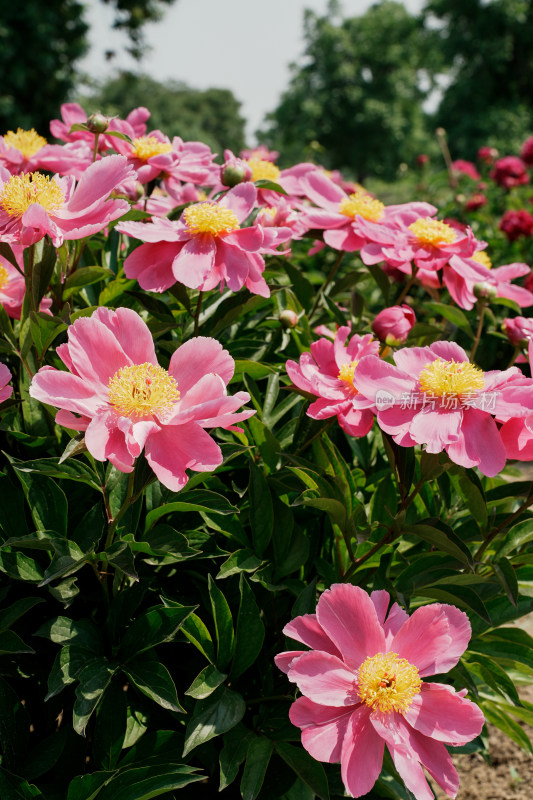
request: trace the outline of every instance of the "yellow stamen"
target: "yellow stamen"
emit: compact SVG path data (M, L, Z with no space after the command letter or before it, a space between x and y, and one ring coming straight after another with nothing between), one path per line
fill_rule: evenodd
M419 378L420 388L422 392L439 396L453 396L458 398L472 395L484 389L484 374L481 369L468 362L447 361L439 358L425 366L420 373Z
M21 217L31 204L38 203L49 213L53 214L60 209L64 201L64 195L60 186L56 181L36 172L17 176L13 176L4 185L0 197L0 206L11 216Z
M109 395L109 402L121 415L133 418L151 415L165 416L179 399L180 395L175 379L169 375L167 371L160 366L149 363L145 363L138 365L124 366L117 371L110 380L108 385Z
M153 136L144 136L134 139L132 155L141 160L146 161L151 157L172 151L172 144L168 142L162 142Z
M183 211L183 216L188 227L191 233L196 234L203 234L205 233L216 236L228 233L239 228L239 223L237 217L233 211L218 204L213 202L196 203L188 207Z
M247 162L252 171L252 181L263 180L269 180L275 182L279 182L280 172L279 168L270 161L261 159L256 157L249 158Z
M354 218L357 214L367 220L375 222L379 221L384 214L385 205L371 195L363 191L358 191L350 195L342 200L339 206L339 212L347 217Z
M8 284L9 280L9 275L6 269L1 265L0 266L0 290L4 289L7 284Z
M409 225L409 229L421 244L436 246L446 244L450 244L455 241L456 235L452 227L438 220L426 218L421 218Z
M348 384L351 389L355 392L357 391L353 384L354 373L359 360L355 360L346 363L342 365L339 371L338 375L338 379Z
M492 261L486 253L485 251L477 251L471 258L486 268L491 270L492 265Z
M19 127L16 132L9 130L3 137L7 146L15 148L20 151L25 158L29 158L39 151L43 146L47 144L47 140L36 132L33 128L27 131Z
M422 683L417 668L405 659L400 657L395 653L391 652L385 654L379 653L365 660L358 671L358 694L361 700L374 711L389 713L395 711L403 714L407 711L416 695L420 693Z

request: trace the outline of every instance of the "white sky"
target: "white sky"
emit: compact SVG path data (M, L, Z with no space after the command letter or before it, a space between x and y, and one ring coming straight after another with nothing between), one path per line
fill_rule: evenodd
M153 48L139 65L125 53L126 36L112 30L113 10L98 0L86 0L87 19L91 27L89 35L91 46L89 54L80 64L81 69L100 81L107 78L120 68L146 73L163 83L166 79L180 80L195 89L228 88L242 104L241 112L247 121L247 134L251 142L253 133L261 124L266 113L274 109L290 78L289 64L300 59L304 49L303 30L303 14L306 7L321 15L326 15L328 0L178 0L167 10L159 23L147 25L145 31L146 41ZM360 16L372 4L371 0L345 0L342 5L345 16ZM414 13L421 8L424 0L404 0L404 5ZM106 50L115 50L118 56L111 62L106 62L104 54Z

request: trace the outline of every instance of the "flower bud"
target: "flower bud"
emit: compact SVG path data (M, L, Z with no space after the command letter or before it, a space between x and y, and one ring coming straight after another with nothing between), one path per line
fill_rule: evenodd
M285 309L280 313L279 320L283 328L288 329L294 328L298 323L298 316L296 312L289 309Z
M108 128L109 122L109 118L98 112L90 115L87 119L87 127L91 133L96 133L101 134L105 132Z
M509 340L511 344L517 347L525 347L529 341L533 339L533 319L517 316L517 317L504 319L502 323L502 330Z
M494 300L497 296L497 287L485 281L474 284L473 291L475 297L479 300Z
M400 306L395 306L382 310L375 318L371 326L373 331L380 340L391 346L397 346L405 342L409 333L416 321L415 315L412 309L405 304Z
M252 170L249 164L244 160L235 156L230 150L225 150L224 153L225 162L221 169L221 181L223 185L230 188L242 182L250 181L252 177Z

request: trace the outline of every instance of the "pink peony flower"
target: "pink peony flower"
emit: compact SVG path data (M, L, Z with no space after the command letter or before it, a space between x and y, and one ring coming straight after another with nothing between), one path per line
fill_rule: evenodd
M521 149L520 156L524 163L529 167L533 166L533 136L527 139L523 144Z
M131 472L136 458L144 451L147 461L162 484L173 491L179 491L188 480L186 470L211 471L222 463L222 452L204 428L221 427L234 430L235 423L256 413L248 410L235 413L250 397L245 391L227 396L226 387L234 372L234 360L216 339L202 337L194 338L183 344L172 355L168 371L158 365L151 333L138 314L127 308L112 310L100 306L91 317L77 319L68 329L68 343L58 346L57 353L70 371L61 371L49 366L42 367L35 376L30 387L31 396L58 409L55 422L75 430L85 431L85 444L93 457L101 461L108 460L121 472Z
M493 415L506 410L501 401L502 388L523 376L515 366L503 371L496 370L484 372L469 361L465 351L454 342L439 341L425 347L402 348L393 355L395 366L371 355L361 359L354 372L354 384L360 393L377 407L377 424L401 446L425 445L426 452L437 453L445 450L452 461L465 467L478 467L483 474L493 477L505 467L506 453Z
M0 255L0 303L4 308L9 317L20 320L23 301L26 289L24 277L6 258ZM14 244L12 249L20 269L24 271L23 252L23 248ZM42 298L39 310L43 312L48 312L52 304L51 298Z
M514 241L521 237L529 237L533 235L533 215L524 208L519 210L507 210L503 215L498 226L501 231L503 231L507 238L510 242Z
M533 318L517 317L503 319L502 326L503 331L507 336L511 344L517 347L522 347L529 341L533 340Z
M314 419L325 419L336 416L343 430L351 436L360 437L367 434L373 423L373 414L369 409L370 403L358 395L353 383L353 375L359 359L366 355L376 355L379 351L379 344L369 333L365 336L353 335L345 347L350 330L348 325L339 328L333 338L322 338L312 344L310 353L302 353L299 364L291 360L286 363L287 372L293 384L302 390L318 397L307 410L307 415Z
M8 384L12 377L12 375L8 367L2 363L0 363L0 403L2 403L10 397L13 392L13 387Z
M482 146L478 149L477 156L478 160L484 163L489 165L493 164L498 157L499 153L497 149L493 147L487 146Z
M529 183L529 177L525 163L519 158L515 156L507 156L496 161L493 168L490 173L490 177L499 185L508 190L517 186Z
M504 297L512 300L522 307L527 307L533 305L533 292L523 287L510 283L513 279L531 274L531 269L527 264L520 262L515 262L492 269L492 262L484 250L479 250L469 258L460 258L452 257L443 272L443 280L455 302L463 308L470 310L484 291L487 297Z
M48 234L57 248L63 241L80 239L102 230L112 221L126 213L130 207L127 201L108 199L111 192L119 183L134 178L134 173L123 156L109 156L91 165L83 174L77 186L73 177L57 177L49 178L39 173L29 173L19 176L10 176L0 168L0 235L5 241L27 246L35 243Z
M142 288L150 291L163 292L178 281L189 287L206 291L226 284L234 292L245 286L253 293L268 297L270 291L262 275L265 265L261 254L280 252L275 249L292 236L289 228L265 228L257 224L241 229L240 224L248 217L255 205L257 190L251 182L234 186L219 202L209 201L188 206L179 222L173 222L167 219L156 219L151 223L123 222L116 229L146 242L129 255L124 264L127 277L137 279Z
M481 176L473 163L469 161L461 159L457 159L451 163L452 171L457 175L464 175L474 180L480 180Z
M38 159L39 154L47 144L47 140L36 132L35 129L25 130L19 127L16 132L10 130L5 135L0 137L0 164L6 168L11 174L17 174L34 170L39 168Z
M457 664L472 634L467 615L454 606L436 603L420 607L410 616L395 602L389 609L389 593L375 590L370 596L361 588L348 584L335 584L321 595L315 613L297 617L285 626L283 633L312 649L281 653L274 661L299 688L302 695L290 708L290 721L302 730L302 746L317 760L330 763L340 762L343 784L351 797L360 797L371 790L381 771L385 744L399 774L417 800L433 800L433 794L424 775L423 766L448 795L455 798L459 785L459 778L445 745L464 745L479 735L485 721L481 709L464 697L466 690L457 692L447 684L422 681L425 677L447 672Z
M410 332L416 321L415 312L408 306L404 304L387 308L379 312L372 323L372 330L380 340L391 346L396 346L405 342Z
M477 210L481 208L487 204L487 199L486 195L480 192L476 192L469 197L466 201L465 206L468 211L473 211Z
M50 122L50 130L53 136L68 143L83 141L93 149L95 137L93 132L84 130L69 132L73 124L88 124L88 115L78 103L65 103L60 108L62 119L55 119ZM128 125L128 133L133 134L132 138L141 137L146 133L146 122L151 115L146 107L139 107L132 110L127 116L125 121L114 118L109 119L108 131L120 131L123 121ZM104 134L99 137L98 148L100 152L113 148L113 143L116 138Z
M506 452L507 458L522 461L533 461L533 379L523 377L505 390L503 399L508 408L508 412L505 416L501 414L499 419L504 421L500 433ZM533 376L533 340L529 338L528 352L530 369Z
M347 195L339 186L320 171L314 171L302 178L302 185L306 195L319 208L306 211L302 216L302 223L309 229L319 229L324 230L323 238L325 243L333 248L350 252L358 250L371 241L371 232L391 222L404 212L412 212L414 221L420 215L429 216L436 212L436 208L426 203L415 203L387 207L373 196L363 190ZM372 227L369 234L368 223Z

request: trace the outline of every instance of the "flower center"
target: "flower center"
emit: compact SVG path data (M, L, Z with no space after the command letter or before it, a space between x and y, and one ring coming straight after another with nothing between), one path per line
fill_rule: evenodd
M4 185L0 197L0 205L10 216L21 217L30 206L36 203L40 205L49 213L53 214L60 209L64 201L64 195L60 186L56 181L37 172L17 176L13 176Z
M393 711L404 713L408 710L415 696L419 694L422 683L417 668L405 659L399 657L396 653L391 652L385 654L379 653L365 660L358 671L358 694L361 700L374 711L389 713Z
M200 234L207 233L215 236L228 233L239 228L239 223L235 213L231 210L213 202L206 202L195 204L188 207L184 210L183 215L190 232L194 234Z
M353 384L354 373L359 360L355 360L346 363L342 365L339 371L338 376L338 380L345 382L354 392L358 392L357 391Z
M19 127L16 132L8 131L3 138L7 146L17 148L25 158L29 158L39 151L43 146L47 144L47 140L36 132L33 128L27 131Z
M409 225L409 229L421 244L437 246L454 242L456 237L452 227L438 220L425 218L421 218Z
M482 370L469 362L446 361L439 358L425 366L420 373L419 378L420 388L423 392L437 396L451 396L460 397L472 395L484 389L484 374Z
M371 195L361 191L351 194L342 200L339 206L339 212L347 217L354 218L357 214L367 220L375 222L379 221L383 215L385 207L384 204Z
M9 280L9 275L6 269L1 265L0 266L0 290L4 289L7 284L8 284Z
M492 265L492 261L486 253L485 251L477 251L471 258L486 268L491 270Z
M252 171L252 181L263 180L268 180L278 182L280 175L280 169L270 161L261 159L256 157L251 157L247 162Z
M172 151L172 144L168 142L162 142L153 136L143 136L134 140L132 155L137 158L143 161L147 161L151 157Z
M144 363L139 365L124 366L117 371L110 380L108 385L109 395L109 402L121 415L129 417L141 417L153 414L164 416L181 397L175 379L169 375L167 371L160 366L149 363Z

